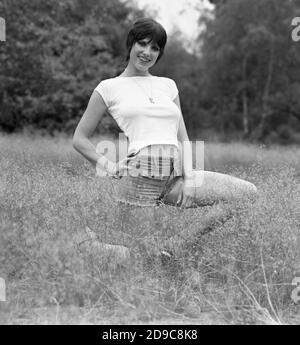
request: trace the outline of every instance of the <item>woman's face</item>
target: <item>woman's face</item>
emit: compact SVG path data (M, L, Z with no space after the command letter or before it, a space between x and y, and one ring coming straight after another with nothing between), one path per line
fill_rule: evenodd
M134 65L135 68L141 71L146 71L154 65L159 55L160 50L159 46L155 43L154 42L150 42L150 38L145 38L143 39L138 41L133 44L130 54L130 63Z

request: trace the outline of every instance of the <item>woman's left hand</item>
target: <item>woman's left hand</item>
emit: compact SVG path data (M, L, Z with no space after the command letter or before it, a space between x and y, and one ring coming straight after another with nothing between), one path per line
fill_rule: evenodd
M177 205L181 206L182 207L191 207L192 203L193 205L195 194L195 188L191 182L191 179L184 178L183 184L180 192L178 196Z

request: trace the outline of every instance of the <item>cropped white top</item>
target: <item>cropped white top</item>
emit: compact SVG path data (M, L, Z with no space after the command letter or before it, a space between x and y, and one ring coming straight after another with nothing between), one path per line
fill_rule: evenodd
M116 121L120 128L128 138L129 142L128 153L135 153L146 146L156 144L167 144L174 145L178 148L177 134L181 112L177 105L173 101L179 93L176 84L171 78L152 76L145 76L123 77L118 77L102 80L95 89L102 97L110 114Z

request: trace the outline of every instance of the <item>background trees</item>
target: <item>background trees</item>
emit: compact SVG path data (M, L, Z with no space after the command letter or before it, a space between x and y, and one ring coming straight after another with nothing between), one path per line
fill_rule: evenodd
M291 37L293 17L300 16L300 0L288 0L281 2L274 0L214 0L215 7L213 12L199 12L199 27L206 27L195 43L195 51L201 51L198 55L186 51L183 46L184 38L179 31L169 35L164 58L151 70L155 74L174 78L180 91L182 109L191 138L217 137L222 140L242 138L252 140L275 141L284 143L300 142L300 86L299 82L300 42L294 42ZM119 74L125 66L123 62L127 29L134 19L148 14L135 8L133 3L116 0L30 0L0 0L0 16L5 18L7 29L6 42L0 42L0 129L10 132L24 128L43 129L48 133L62 131L72 134L86 106L91 93L100 80ZM113 120L107 115L99 127L100 131L113 132L119 130Z
M225 134L229 131L238 130L243 136L258 139L275 138L277 133L283 142L286 136L297 141L296 131L300 130L300 110L297 95L300 91L299 77L300 55L300 47L291 39L291 19L300 13L299 1L289 1L279 2L272 0L231 0L215 1L215 15L212 19L202 17L201 20L206 20L207 30L201 34L199 38L203 43L201 63L205 71L205 75L203 87L206 91L204 96L208 101L209 113L214 115L219 131Z
M124 41L124 33L133 17L142 16L139 11L117 0L50 0L12 0L8 2L1 2L1 12L7 23L7 33L6 42L1 45L0 55L1 63L0 71L1 79L0 112L1 110L0 125L4 130L11 131L30 125L39 128L44 128L50 133L55 130L72 131L87 104L88 99L93 89L101 80L116 74L122 58Z

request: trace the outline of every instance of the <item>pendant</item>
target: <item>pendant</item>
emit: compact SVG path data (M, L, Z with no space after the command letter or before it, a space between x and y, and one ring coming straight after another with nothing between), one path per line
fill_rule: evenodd
M153 98L149 97L150 102L154 104L155 102Z

